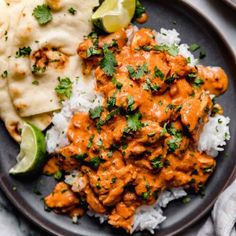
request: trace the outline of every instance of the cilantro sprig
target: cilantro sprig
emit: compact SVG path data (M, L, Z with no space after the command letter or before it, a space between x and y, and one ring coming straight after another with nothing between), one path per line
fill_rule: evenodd
M100 63L100 66L101 68L107 76L113 76L115 72L115 67L117 66L117 62L114 54L108 49L108 45L105 44L103 47L104 56Z

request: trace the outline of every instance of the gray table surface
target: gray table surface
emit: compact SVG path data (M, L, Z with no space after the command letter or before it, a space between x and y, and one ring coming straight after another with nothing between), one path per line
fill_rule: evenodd
M221 32L223 32L225 38L230 44L236 56L236 11L232 10L229 6L223 3L223 0L184 0L187 2L197 8L210 19ZM0 190L0 235L3 236L49 236L44 232L37 227L33 225L27 220L16 210L11 205L5 197L3 193ZM193 226L191 228L180 234L182 236L191 236L196 234L199 228L204 222L207 216L206 217Z

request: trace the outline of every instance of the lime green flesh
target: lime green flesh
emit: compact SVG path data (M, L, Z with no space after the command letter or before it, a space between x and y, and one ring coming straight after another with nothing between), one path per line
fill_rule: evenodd
M92 17L92 21L94 25L95 25L102 30L109 33L115 32L123 28L128 26L132 19L134 15L136 4L136 0L105 0L102 4L93 15Z
M36 127L30 124L25 124L22 131L22 141L20 147L20 152L17 157L17 163L14 167L10 169L9 173L13 175L24 175L33 174L35 173L41 168L45 161L46 157L46 152L45 139L43 133Z

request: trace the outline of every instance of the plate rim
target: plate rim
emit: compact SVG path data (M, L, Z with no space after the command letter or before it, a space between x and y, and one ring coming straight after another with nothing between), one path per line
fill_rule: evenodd
M225 3L230 7L236 11L236 3L235 3L230 0L223 0L224 4Z
M35 225L46 232L52 235L59 236L66 236L62 232L58 232L58 227L54 224L49 222L45 223L42 219L34 215L30 212L24 209L24 207L15 197L12 190L9 189L6 185L3 178L2 179L0 175L0 188L3 193L18 211L28 220ZM179 0L180 4L184 5L184 8L193 11L196 16L198 16L209 25L214 32L218 37L221 42L223 42L224 46L227 50L227 52L234 61L233 63L236 65L236 56L231 46L228 42L223 34L210 19L197 8L193 5L185 0ZM188 228L195 223L200 220L203 216L207 214L214 204L217 199L219 195L233 180L236 175L236 165L234 167L231 174L228 179L225 183L221 191L218 195L213 198L208 206L204 209L194 218L181 227L174 230L168 235L172 236L177 234ZM236 10L236 4L234 4L228 0L222 0L231 6Z

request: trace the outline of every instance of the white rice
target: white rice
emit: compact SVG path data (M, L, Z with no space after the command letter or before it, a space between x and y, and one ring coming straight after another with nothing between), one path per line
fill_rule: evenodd
M195 59L193 55L189 50L189 46L186 44L180 44L181 40L179 36L179 34L175 29L169 30L162 28L161 27L160 32L153 31L155 35L155 38L158 44L163 45L174 46L172 45L178 46L179 53L177 54L181 55L186 58L189 58L189 65L194 66L198 63L198 59Z
M63 103L63 107L61 111L54 114L52 124L53 122L53 127L48 131L46 136L47 146L47 151L51 153L68 144L68 140L66 134L67 129L70 119L75 112L88 112L90 109L102 104L102 96L96 93L94 89L95 87L95 79L86 80L82 78L75 82L74 83L72 97ZM162 208L165 208L169 202L187 195L187 193L181 188L176 188L162 193L154 205L150 206L145 205L138 208L134 217L132 232L147 230L154 234L154 230L159 228L159 226L166 218L163 214ZM198 151L206 151L209 155L216 156L219 151L223 151L223 146L226 145L226 140L230 139L229 127L228 126L230 119L221 115L218 115L214 117L210 117L209 122L205 125L198 144ZM179 54L190 59L190 65L195 66L198 62L191 53L187 44L180 44L181 40L178 33L175 29L169 30L161 28L160 32L154 31L156 40L160 44L171 46L173 45L178 46ZM89 216L93 216L99 219L100 223L107 221L108 215L98 214L90 210L88 213ZM126 31L130 41L137 30L137 28ZM70 185L73 181L73 176L66 176L66 182Z
M217 156L219 151L223 151L225 149L222 147L226 145L226 140L230 140L230 136L229 127L230 118L226 117L222 115L216 115L215 117L211 117L209 118L209 122L205 125L201 134L200 137L198 144L198 150L200 151L204 151L209 155L215 157Z
M70 120L74 113L79 112L87 112L92 109L102 104L103 99L102 96L95 91L95 80L90 78L80 78L73 82L73 88L72 95L70 99L63 102L63 107L60 112L54 113L52 121L53 127L47 131L46 138L47 149L48 153L52 153L56 151L60 148L69 144L66 133Z

